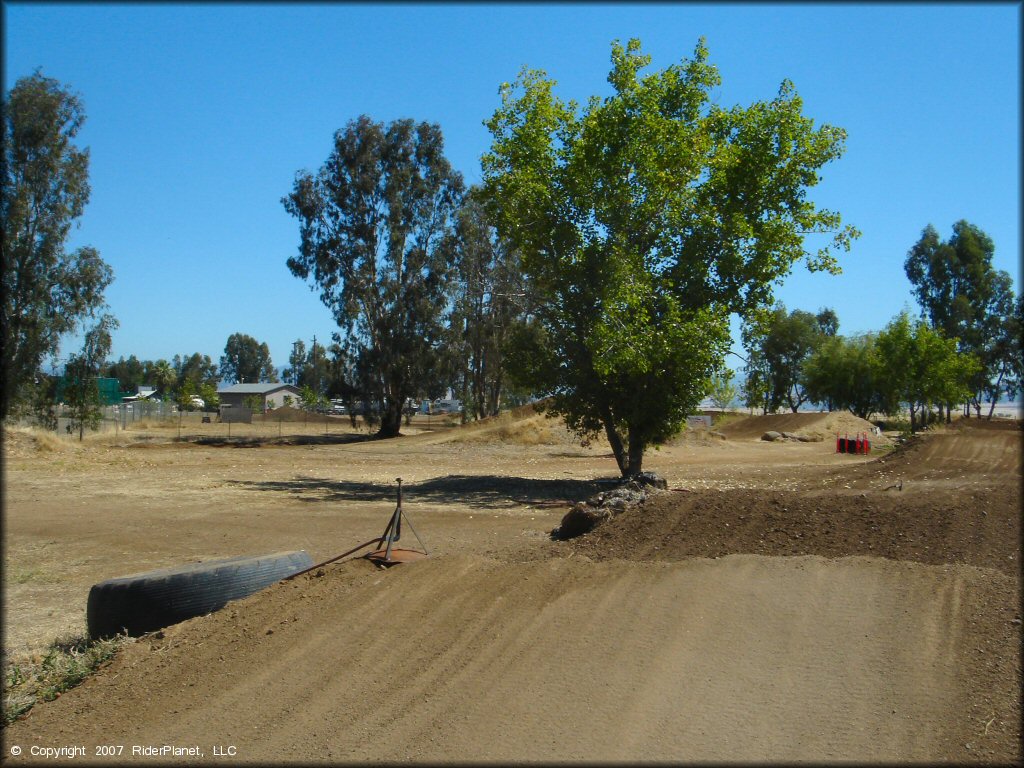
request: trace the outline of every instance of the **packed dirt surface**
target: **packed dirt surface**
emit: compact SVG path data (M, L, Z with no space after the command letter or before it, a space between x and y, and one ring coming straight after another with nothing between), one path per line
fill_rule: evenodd
M4 652L32 655L61 632L83 632L87 589L102 579L199 560L300 548L322 561L380 533L395 506L395 477L404 478L403 508L431 549L429 559L384 570L362 559L338 562L127 645L100 673L4 730L4 758L11 763L45 762L30 747L85 746L85 759L116 763L118 755L96 755L97 745L123 745L120 760L170 762L745 762L784 761L1020 763L1021 707L1021 431L1016 425L961 422L892 450L881 435L871 456L836 454L833 442L763 443L772 418L738 417L714 427L725 439L693 433L649 454L644 466L668 479L669 489L576 539L555 542L549 535L571 503L606 488L616 473L606 445L580 446L552 422L524 414L464 428L414 422L406 438L373 442L333 424L331 434L273 434L279 424L226 438L211 432L180 443L158 429L89 442L49 444L25 433L5 434ZM826 435L837 427L837 414L802 414L783 430ZM200 756L133 754L132 747L197 747Z

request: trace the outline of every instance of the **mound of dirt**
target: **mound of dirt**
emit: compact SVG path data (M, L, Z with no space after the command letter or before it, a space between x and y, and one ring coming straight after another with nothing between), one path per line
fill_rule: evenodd
M1010 424L1001 428L977 426L963 422L952 429L923 434L874 461L843 468L836 474L804 475L801 487L791 491L742 488L710 491L682 490L649 499L645 505L629 510L577 541L580 551L596 559L615 557L668 560L742 553L785 556L818 555L831 558L864 555L934 564L963 563L1018 574L1021 530L1021 430Z
M831 558L865 555L932 564L964 563L1014 574L1019 571L1021 525L1019 488L1010 484L953 495L941 490L921 492L876 491L850 494L816 491L789 492L741 489L718 491L675 492L651 498L645 505L627 511L573 542L580 553L595 559L622 558L679 561L695 557L718 557L738 553L778 556L816 555Z
M975 419L961 419L950 426L941 428L936 431L917 435L881 461L892 471L899 471L907 477L932 477L958 475L969 472L975 475L998 476L1008 473L1021 475L1024 437L1020 424L1015 422L986 422Z
M888 446L892 441L884 435L876 435L874 425L867 421L844 411L836 411L828 413L796 413L743 416L729 420L715 429L731 440L759 440L768 431L796 433L827 440L846 435L853 437L862 433L867 433L873 445Z

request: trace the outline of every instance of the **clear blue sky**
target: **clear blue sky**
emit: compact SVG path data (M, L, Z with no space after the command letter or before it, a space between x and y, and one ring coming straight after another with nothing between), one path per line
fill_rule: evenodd
M864 234L842 260L842 276L811 275L800 265L776 293L790 309L835 308L844 334L880 329L904 307L917 311L902 266L907 251L931 222L946 239L954 222L964 218L986 230L996 243L996 265L1020 283L1020 4L574 4L502 5L334 4L288 5L40 4L9 2L4 5L4 91L37 68L82 94L88 115L79 143L90 148L92 197L70 245L94 245L115 271L107 300L120 323L111 355L156 359L201 352L219 361L229 334L243 332L268 343L276 366L285 366L294 339L328 341L335 324L315 293L286 268L299 243L298 223L280 205L299 169L318 170L330 151L333 132L363 113L381 122L405 117L441 124L450 161L473 184L491 137L482 123L497 108L499 84L513 80L523 64L548 71L565 99L607 94L611 41L639 37L657 70L690 56L702 34L722 75L718 103L729 105L773 98L782 79L792 79L810 117L848 130L847 153L823 170L824 181L810 193L817 205L839 211Z

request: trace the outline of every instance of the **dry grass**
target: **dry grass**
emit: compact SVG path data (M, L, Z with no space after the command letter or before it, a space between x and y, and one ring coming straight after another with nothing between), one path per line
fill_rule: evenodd
M121 646L133 640L124 636L95 641L78 635L57 639L42 653L37 653L18 658L5 659L3 665L3 722L5 726L24 715L39 701L50 701L79 684L90 674L113 657Z
M549 445L560 445L569 440L568 433L561 419L550 419L543 415L536 413L532 408L527 411L520 409L502 413L498 416L467 424L452 430L450 434L450 440L458 442L498 442L526 446Z
M11 455L23 455L39 453L55 453L69 450L69 441L58 436L54 432L33 427L15 426L4 426L4 453Z

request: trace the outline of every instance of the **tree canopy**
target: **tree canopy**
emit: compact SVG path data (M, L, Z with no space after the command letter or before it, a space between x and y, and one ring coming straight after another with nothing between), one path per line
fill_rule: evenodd
M277 382L277 377L267 344L258 342L254 337L241 333L235 333L228 337L223 356L220 361L220 370L222 378L227 381L251 383L262 382Z
M3 103L3 164L0 191L0 218L3 222L2 247L2 297L0 301L0 339L4 385L0 389L0 417L5 417L22 389L32 383L45 357L57 353L62 336L105 306L104 292L114 276L95 248L84 246L70 253L65 250L72 223L81 216L89 198L88 170L89 152L73 144L86 115L80 97L55 80L38 73L18 80Z
M463 180L444 156L442 133L438 125L404 119L383 125L364 115L335 133L333 150L318 173L299 172L292 193L282 200L287 211L300 220L300 252L286 261L294 276L310 280L341 329L347 357L357 381L350 382L381 410L380 436L399 435L405 399L415 394L421 382L438 377L451 265L445 247L463 191Z
M814 402L827 404L830 411L834 409L845 409L866 420L874 413L885 413L893 410L886 384L886 375L877 356L874 333L849 337L827 336L805 361L802 367L802 382L809 399Z
M457 214L451 249L455 260L453 311L451 318L451 359L453 388L460 393L467 417L480 419L498 414L508 384L504 356L506 347L514 326L523 315L528 304L528 288L521 272L518 254L497 235L482 202L480 188L474 187L467 194Z
M107 313L97 318L94 324L84 332L81 350L70 355L65 366L65 379L67 383L64 393L64 398L69 410L70 428L79 432L79 441L84 438L84 429L97 430L102 418L102 406L98 385L98 375L112 344L112 332L118 325L117 320Z
M744 314L771 302L773 283L786 275L796 261L805 260L812 270L838 271L834 250L848 247L857 230L841 226L839 213L816 208L806 194L819 180L818 169L842 155L846 132L826 124L815 129L791 83L783 81L776 99L723 109L711 97L721 80L701 39L691 59L642 77L638 73L651 62L636 40L612 44L611 96L591 99L583 109L554 95L555 82L542 71L523 68L516 82L500 87L501 104L487 124L494 140L483 160L483 176L491 214L501 236L518 250L537 299L528 325L519 329L513 371L539 395L550 396L551 409L582 435L605 431L624 477L641 471L645 447L674 434L708 391L711 374L721 369L728 342L728 313ZM803 248L807 234L830 236L813 256Z
M992 261L996 245L984 231L964 219L953 224L953 233L948 241L942 241L934 227L929 224L907 255L904 266L915 297L931 324L948 338L957 338L959 351L971 353L980 364L970 384L970 397L979 413L983 396L987 394L994 403L1005 389L1004 383L1013 386L1013 379L1005 375L1012 369L1013 359L1020 357L1020 338L1013 333L1014 296L1010 274L994 268Z
M971 378L976 374L980 365L973 355L957 352L957 340L948 338L923 320L912 321L907 313L903 311L875 339L878 364L883 374L880 378L887 412L896 413L900 405L906 405L910 412L912 432L916 427L915 415L939 404L961 402L969 394Z
M815 314L801 310L788 311L781 303L769 311L758 313L743 327L743 340L748 353L747 378L747 395L758 402L748 399L748 406L761 405L767 414L785 405L795 413L801 405L812 398L806 387L803 372L804 363L825 340L835 335L838 328L838 318L833 310L826 308Z

